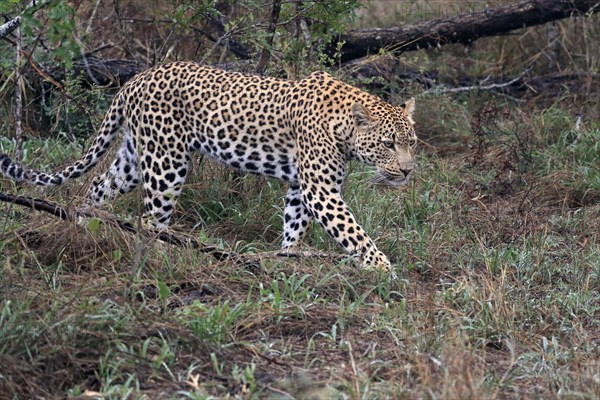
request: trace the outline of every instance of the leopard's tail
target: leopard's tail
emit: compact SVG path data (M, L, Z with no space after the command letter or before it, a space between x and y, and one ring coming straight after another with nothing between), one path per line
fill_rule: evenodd
M62 184L71 179L79 177L87 172L95 166L106 153L109 149L124 122L124 107L123 95L119 94L114 100L104 118L102 122L98 133L91 146L81 158L65 168L61 171L53 174L49 174L25 167L13 161L5 154L0 154L0 173L18 182L27 182L33 184L44 186L57 186Z

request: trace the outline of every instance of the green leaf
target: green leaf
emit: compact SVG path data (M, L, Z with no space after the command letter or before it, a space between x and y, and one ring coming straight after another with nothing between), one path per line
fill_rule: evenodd
M170 294L170 288L165 284L167 283L162 282L158 281L160 282L157 282L157 286L159 294L159 298L162 300L165 300L169 298Z
M88 229L92 232L94 233L97 232L101 224L101 220L97 218L92 218L88 223Z

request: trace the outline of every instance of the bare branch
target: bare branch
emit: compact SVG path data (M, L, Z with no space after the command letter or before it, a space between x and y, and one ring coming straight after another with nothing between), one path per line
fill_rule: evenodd
M128 58L133 58L138 65L144 64L139 61L139 58L134 51L131 36L127 31L124 20L121 14L120 0L113 0L113 4L116 16L119 23L119 27L123 36L125 42L127 54Z
M44 200L21 196L0 192L0 201L19 205L50 214L63 220L76 220L82 218L99 218L92 212L84 212L81 210L69 210L58 205ZM227 252L218 248L219 247L205 245L192 238L184 238L164 230L156 231L148 230L149 233L155 234L158 239L166 243L176 246L190 246L204 253L210 254L218 260L230 259L237 263L247 266L256 266L256 261L251 261L248 259L231 252ZM136 233L136 228L130 223L114 218L102 218L103 221L119 228L127 232Z
M16 17L0 26L0 39L5 37L15 30L21 25L22 21L22 17L23 13ZM32 7L37 6L42 6L52 1L53 0L33 0L27 5L26 10Z
M434 95L446 93L455 93L476 90L490 90L508 87L522 80L522 78L529 72L529 68L517 77L507 82L499 83L493 83L485 85L485 82L481 82L476 85L465 86L452 88L448 88L438 87L433 89L427 90L419 94L419 96L434 94Z
M470 43L482 37L505 34L514 30L574 16L600 12L600 4L598 0L525 0L519 2L504 4L447 18L443 18L426 21L416 24L387 28L369 28L351 31L347 35L343 35L328 46L327 55L335 56L338 42L344 43L340 53L341 61L345 62L371 54L378 53L380 49L387 49L397 54L422 49L433 48L452 43Z

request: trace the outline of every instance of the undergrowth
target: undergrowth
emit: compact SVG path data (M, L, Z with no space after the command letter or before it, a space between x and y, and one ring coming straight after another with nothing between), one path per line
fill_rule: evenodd
M158 241L148 233L132 234L98 219L64 221L11 204L0 203L0 399L42 398L167 399L265 398L280 399L389 399L394 398L463 399L545 398L595 399L600 397L600 140L597 88L583 92L516 99L497 92L472 91L420 95L426 88L393 82L388 89L377 79L378 91L395 101L417 95L416 127L419 138L416 173L409 184L397 191L368 185L371 168L351 162L343 195L359 221L391 259L396 277L361 270L347 257L278 258L285 186L277 181L239 174L197 156L173 218L172 230L240 256L222 260L192 247L177 247ZM558 67L598 74L597 24L581 20L558 22L551 27L561 33L559 50L549 48L542 27L519 31L517 36L483 39L468 47L458 45L406 54L397 66L423 71L437 70L445 76L500 74L519 75L525 68L546 72L548 54L555 50ZM64 92L30 100L25 120L28 130L23 153L26 164L45 171L54 171L81 156L113 92L86 89L68 81ZM0 191L47 199L67 207L83 207L92 174L64 186L41 191L0 178ZM215 58L217 46L207 48L181 39L181 30L207 10L198 7L196 16L177 0L160 6L178 6L167 41L195 44L178 49L161 44L154 55L159 60L202 54ZM405 9L393 9L390 2L358 19L366 26L419 21L456 2L404 2ZM0 99L0 153L16 154L12 136L11 85L6 84ZM118 197L104 212L136 225L140 211L140 192ZM313 224L303 250L319 255L341 252L323 229ZM278 36L273 47L284 49L284 63L295 64L299 75L312 66L303 48ZM150 29L142 17L132 31L150 49L163 25ZM120 32L115 18L98 18L86 26L100 38L102 32ZM264 22L249 20L229 28L241 33ZM250 31L249 43L263 43L261 29ZM3 76L12 79L10 58L3 58ZM355 84L367 87L375 81L353 77ZM81 1L79 16L95 10ZM8 53L9 44L2 42L0 52ZM318 21L337 18L329 12ZM102 1L98 16L107 14ZM265 8L254 1L247 8ZM354 10L357 2L344 5Z
M4 398L93 396L100 392L104 398L218 398L230 396L248 398L443 398L562 397L594 398L600 395L600 298L599 197L598 127L591 124L573 130L569 112L558 107L532 118L519 107L508 113L502 104L466 105L461 97L428 100L457 113L453 135L426 135L417 157L419 169L412 183L397 192L368 185L369 168L352 163L344 194L358 218L392 260L398 279L356 269L351 260L283 259L273 255L281 239L281 211L285 185L253 176L236 176L224 168L198 158L179 204L174 229L257 260L260 267L219 260L190 248L178 248L124 232L107 224L65 222L4 203L0 231L2 307L0 317L0 385ZM58 140L27 143L24 162L48 170L81 154L82 142ZM314 226L307 240L308 248L322 253L339 251L323 230ZM78 183L52 190L42 195L63 204L80 204ZM136 221L138 195L117 198L111 212ZM37 195L36 189L18 187L3 179L0 190ZM0 139L1 151L12 152L12 141Z

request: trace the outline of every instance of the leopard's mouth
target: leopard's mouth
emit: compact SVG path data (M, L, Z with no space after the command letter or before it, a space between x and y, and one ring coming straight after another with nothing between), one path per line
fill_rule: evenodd
M369 182L372 184L377 185L393 187L397 187L406 185L409 182L411 174L407 175L401 174L403 175L392 174L388 172L379 170L376 175L371 178Z

